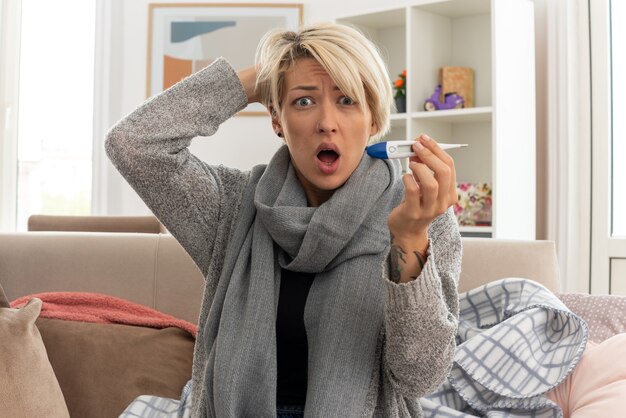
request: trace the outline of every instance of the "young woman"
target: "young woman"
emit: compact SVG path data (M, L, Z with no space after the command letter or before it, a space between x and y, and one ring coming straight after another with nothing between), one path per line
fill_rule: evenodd
M419 398L435 389L448 374L454 352L458 313L457 284L461 258L460 235L450 207L456 200L454 161L429 136L421 135L413 146L417 154L403 177L398 162L372 159L363 152L367 144L388 132L392 93L387 71L376 49L360 32L342 25L316 24L296 32L272 31L260 41L255 66L237 72L222 58L140 106L115 126L107 136L106 149L111 161L197 264L206 279L193 367L193 417L304 416L310 417L421 416ZM254 101L264 103L271 115L271 126L284 143L267 165L257 166L248 172L204 163L188 151L193 137L213 135L220 124ZM252 131L249 138L232 138L234 144L255 140Z

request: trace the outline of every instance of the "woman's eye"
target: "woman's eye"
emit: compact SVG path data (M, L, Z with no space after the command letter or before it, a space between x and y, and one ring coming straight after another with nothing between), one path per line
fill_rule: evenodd
M298 106L307 106L311 104L312 102L313 101L309 98L307 97L303 97L296 100L295 103Z
M343 105L352 105L357 103L352 99L350 97L344 96L340 98L340 103Z

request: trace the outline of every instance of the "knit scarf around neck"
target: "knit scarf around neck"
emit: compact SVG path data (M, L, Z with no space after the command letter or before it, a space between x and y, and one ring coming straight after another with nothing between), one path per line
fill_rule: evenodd
M374 371L376 343L383 324L383 297L382 266L389 248L388 214L400 201L403 190L397 163L364 157L348 181L333 194L332 198L318 207L307 207L307 199L291 164L287 146L282 146L266 167L255 167L244 193L237 226L228 248L218 288L205 327L206 349L209 354L205 380L207 398L206 417L276 417L276 322L281 268L317 274L306 301L304 317L309 353L305 417L356 416L362 411Z

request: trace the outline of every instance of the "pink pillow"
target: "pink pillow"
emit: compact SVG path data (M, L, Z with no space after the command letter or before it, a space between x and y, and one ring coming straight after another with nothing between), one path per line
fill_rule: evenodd
M624 398L626 394L626 357L623 352L626 345L626 334L622 333L614 336L598 344L589 342L578 365L566 380L556 388L546 394L547 397L559 405L563 411L565 418L584 418L617 417L624 416Z

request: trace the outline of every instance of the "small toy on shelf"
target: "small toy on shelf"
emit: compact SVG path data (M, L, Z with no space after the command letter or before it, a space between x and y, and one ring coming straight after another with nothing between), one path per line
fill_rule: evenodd
M464 99L459 95L455 93L448 93L444 95L444 100L442 101L440 100L440 96L442 88L441 85L438 85L435 90L432 96L425 101L424 105L424 109L427 111L443 110L447 109L462 108L464 105Z

